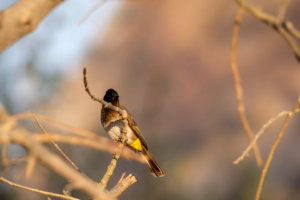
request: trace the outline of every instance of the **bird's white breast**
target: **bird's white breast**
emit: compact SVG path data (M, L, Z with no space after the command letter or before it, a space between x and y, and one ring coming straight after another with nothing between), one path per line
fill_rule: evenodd
M117 120L108 124L103 124L105 130L113 140L118 141L121 136L122 130L122 120ZM127 138L126 143L129 144L130 144L137 138L132 130L128 125L127 127Z

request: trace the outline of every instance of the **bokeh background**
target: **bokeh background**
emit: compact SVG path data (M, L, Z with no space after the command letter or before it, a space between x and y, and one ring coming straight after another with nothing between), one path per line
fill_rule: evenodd
M120 199L160 199L249 200L254 199L262 167L257 166L253 153L238 165L231 164L247 148L248 142L238 115L233 78L230 68L229 60L232 32L237 6L234 1L182 0L138 1L108 1L94 12L80 26L78 23L98 1L69 0L56 7L42 22L36 31L13 44L0 55L0 102L9 113L14 114L30 110L67 124L107 136L100 123L100 104L92 101L84 90L82 72L83 66L87 66L90 87L93 93L102 97L107 89L113 88L119 92L121 104L126 106L134 117L148 144L150 150L167 175L163 178L154 178L149 172L147 166L136 162L120 159L114 174L109 183L108 188L112 187L118 180L123 172L134 174L140 180L121 195ZM238 43L237 62L242 82L246 111L253 132L257 132L268 120L280 112L294 107L300 92L300 67L285 41L274 31L245 12L242 23ZM300 117L296 114L289 124L279 145L266 177L261 200L300 200ZM86 148L67 145L60 145L63 149L78 166L84 172L96 181L101 179L111 159L110 154ZM37 166L34 176L29 180L24 180L22 165L13 168L7 177L11 180L35 188L60 193L66 182L41 165ZM283 122L283 117L268 128L257 144L265 161ZM43 196L16 188L0 182L0 199L47 199ZM290 1L286 16L296 27L300 27L300 1ZM252 0L253 5L258 6L268 13L276 15L281 1ZM20 156L26 153L18 146L10 145L10 157ZM15 0L1 0L0 9L4 9L13 4ZM33 122L24 124L30 129L37 125ZM75 191L76 196L88 199L82 194Z

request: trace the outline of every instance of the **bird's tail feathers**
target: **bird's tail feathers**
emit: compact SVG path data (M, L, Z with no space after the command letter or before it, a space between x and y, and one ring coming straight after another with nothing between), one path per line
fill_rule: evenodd
M141 153L142 157L144 157L147 162L147 164L153 176L158 177L163 177L165 174L161 168L148 151L148 150L143 147L143 150L139 153Z

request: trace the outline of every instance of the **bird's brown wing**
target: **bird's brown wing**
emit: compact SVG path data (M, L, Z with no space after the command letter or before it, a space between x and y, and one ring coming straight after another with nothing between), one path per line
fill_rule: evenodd
M148 150L148 148L145 140L140 130L137 125L132 116L129 112L125 107L120 105L119 107L124 110L126 111L128 116L127 115L128 123L129 127L132 129L135 134L140 140L142 144L145 148L146 149Z

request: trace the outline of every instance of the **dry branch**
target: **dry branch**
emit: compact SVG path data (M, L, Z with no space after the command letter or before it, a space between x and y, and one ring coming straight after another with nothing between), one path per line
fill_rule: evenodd
M114 143L116 142L111 141L111 143L107 143L103 144L102 143L101 141L97 141L87 138L80 137L71 135L64 135L56 133L48 133L48 135L38 134L40 133L34 133L33 136L38 142L44 143L48 143L52 140L55 142L76 145L84 146L88 147L102 151L107 151L105 152L113 153L115 152L115 148ZM131 150L126 148L122 150L121 155L124 158L130 160L134 160L138 162L145 163L144 159L140 156L136 154Z
M95 133L82 129L68 125L50 118L45 116L36 114L36 115L39 119L41 121L44 123L50 124L51 126L59 128L73 133L84 137L94 139L98 139L100 136ZM32 115L31 112L27 112L23 113L20 113L13 115L13 118L17 120L32 119ZM108 139L103 137L104 142L109 141Z
M7 114L4 110L0 109L0 144L14 143L23 146L27 151L29 155L35 157L49 168L67 180L71 182L74 187L83 191L95 199L99 200L102 199L113 199L101 189L96 184L85 177L73 168L67 163L58 156L54 154L47 149L42 145L36 141L32 135L26 130L17 124L14 119Z
M3 144L2 147L2 161L1 159L2 165L5 165L9 163L9 159L8 155L9 149L9 145L7 144Z
M23 186L12 182L8 180L3 177L0 177L0 180L9 184L10 185L26 190L31 191L37 193L43 194L44 195L58 197L63 199L74 200L79 200L79 199L72 197L60 194L58 194L50 192L39 190Z
M283 3L280 7L278 17L273 16L264 12L260 9L255 7L248 3L242 0L234 0L238 5L241 9L242 8L251 14L259 20L266 24L272 28L279 33L288 44L292 50L297 60L300 62L300 52L297 45L290 35L299 40L300 40L300 32L296 29L294 27L291 21L283 21L284 16L287 5L287 2Z
M286 127L288 124L293 115L295 114L297 110L300 105L300 94L298 100L293 110L288 114L288 115L282 126L276 139L272 147L267 159L260 178L259 184L256 195L255 200L259 200L263 185L266 174L273 157L274 153L281 138L282 137Z
M121 179L116 186L111 189L109 193L116 198L120 196L128 187L137 181L136 177L131 175L132 174L128 175L125 179Z
M254 138L253 143L256 143L259 138L264 132L267 127L273 123L279 118L286 115L288 115L292 112L284 111L282 112L281 112L275 117L274 117L268 121L268 122L264 124L260 131L256 134ZM252 148L252 144L250 144L244 152L243 152L241 156L236 159L233 163L233 164L237 164L245 158L245 156L247 156L249 152ZM300 109L298 109L294 112L300 112Z
M257 146L255 142L253 142L253 133L251 129L245 113L245 109L243 101L243 96L240 78L235 60L236 54L237 42L239 29L239 25L242 18L243 9L239 9L237 14L236 17L232 39L232 46L230 58L230 64L233 76L234 76L235 87L236 91L236 95L238 106L238 110L244 129L247 134L250 143L253 147L253 149L256 159L258 166L262 165L262 159Z
M50 141L55 147L63 156L77 171L82 172L79 169L71 160L61 149L54 141L50 139ZM32 111L32 115L37 123L39 127L43 132L44 133L48 136L48 134L39 122L37 118L36 117Z
M58 128L83 137L80 137L72 135L67 135L55 133L48 133L48 136L43 134L36 133L32 133L37 141L45 143L46 142L51 142L52 139L55 142L68 143L68 144L85 146L99 150L104 151L111 153L115 153L115 142L107 138L86 130L74 127L57 121L45 116L36 114L35 115L41 122L49 124L54 127ZM140 156L134 153L126 148L122 150L121 155L124 159L139 161L137 162L145 163L145 160ZM17 120L32 119L32 115L30 112L28 112L13 115L12 117Z
M78 24L80 25L82 23L92 14L95 10L104 4L107 0L100 0L97 4L93 6L91 10L89 11L88 12L80 21Z
M25 175L25 178L28 179L30 179L34 170L36 163L37 160L35 156L29 155L28 154L27 163Z
M57 5L63 1L61 0L20 0L15 3L7 9L0 12L0 52L2 52L5 48L11 44L24 36L29 33L35 30L41 20Z

